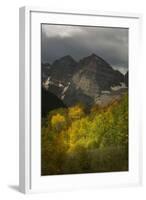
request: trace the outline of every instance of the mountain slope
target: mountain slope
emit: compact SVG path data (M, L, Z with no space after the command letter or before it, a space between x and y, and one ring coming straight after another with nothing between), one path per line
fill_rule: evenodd
M50 92L43 88L42 87L41 93L42 91L41 98L41 109L42 117L45 117L48 113L50 111L54 109L60 108L62 107L66 107L62 101L56 96Z
M49 74L47 74L48 78L43 82L43 86L49 91L54 94L60 99L68 106L71 106L79 102L81 102L87 106L89 106L94 103L98 102L99 98L102 99L106 98L107 99L112 99L112 95L114 90L119 90L123 92L124 91L119 89L126 89L125 82L125 76L118 71L113 69L105 60L95 54L92 54L82 59L77 63L72 57L68 55L61 58L53 62L52 66L50 68Z
M61 80L59 81L65 82L71 78L76 69L77 63L71 56L67 55L68 56L65 56L53 62L51 70L51 77L56 80Z
M86 90L89 90L90 87L90 91L95 92L97 91L98 93L102 90L110 90L111 86L120 85L121 82L124 82L124 77L120 72L113 69L108 63L98 56L94 54L91 54L91 55L80 60L78 67L79 71L77 71L73 78L74 83L79 87L84 89L86 84Z

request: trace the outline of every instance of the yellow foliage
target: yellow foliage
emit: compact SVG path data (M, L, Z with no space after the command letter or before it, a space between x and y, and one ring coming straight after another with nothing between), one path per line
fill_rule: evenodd
M127 162L128 137L128 98L126 94L121 100L113 102L113 103L103 108L99 107L98 105L94 105L89 112L84 112L85 108L79 105L65 109L58 109L52 112L46 120L42 127L42 137L41 135L42 143L42 164L43 174L57 174L81 172L87 172L87 170L92 173L91 165L96 166L94 171L98 171L98 165L100 170L100 161L103 169L107 169L108 164L111 171L111 165L118 170L120 170L116 168L118 162L122 162L122 165L120 164L123 170L123 163ZM120 146L121 149L118 157L117 152ZM123 162L121 154L125 156L124 160ZM111 157L111 161L109 160Z
M65 125L66 119L65 121L65 117L58 113L59 114L57 114L53 116L52 115L51 122L52 127L58 128L56 129L63 127L61 126Z
M78 105L77 105L73 107L70 107L68 113L70 118L73 119L77 119L81 118L84 114L84 112L82 108Z

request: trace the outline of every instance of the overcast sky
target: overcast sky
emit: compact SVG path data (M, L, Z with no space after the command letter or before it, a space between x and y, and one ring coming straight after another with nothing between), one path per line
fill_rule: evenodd
M119 70L123 73L127 72L128 66L128 29L122 28L115 28L95 27L73 26L56 25L42 24L42 46L41 50L42 54L42 62L44 63L48 62L51 63L55 60L61 57L66 55L70 55L77 61L84 57L88 56L92 53L94 53L101 57L105 60L114 68Z

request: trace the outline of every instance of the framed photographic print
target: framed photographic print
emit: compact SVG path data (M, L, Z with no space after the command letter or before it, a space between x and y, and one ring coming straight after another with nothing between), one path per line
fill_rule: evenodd
M45 9L24 7L20 9L20 191L26 193L91 188L139 185L141 181L141 132L139 120L140 114L138 94L138 71L140 64L140 38L141 16L137 14L129 14L87 11L52 11Z

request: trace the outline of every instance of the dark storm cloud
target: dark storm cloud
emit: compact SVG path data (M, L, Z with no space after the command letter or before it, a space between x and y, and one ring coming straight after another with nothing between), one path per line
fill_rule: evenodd
M42 62L48 62L52 63L54 60L66 55L70 55L77 60L81 59L83 57L90 55L91 53L95 53L110 63L113 68L118 69L123 72L126 72L128 67L128 29L118 28L111 28L93 27L73 26L51 25L42 25Z

